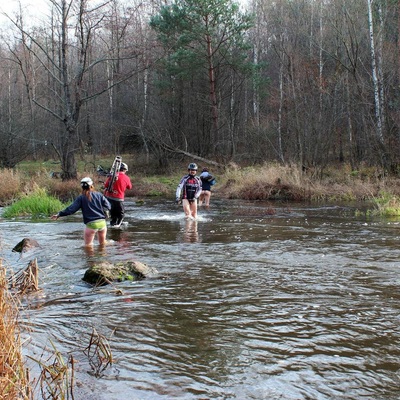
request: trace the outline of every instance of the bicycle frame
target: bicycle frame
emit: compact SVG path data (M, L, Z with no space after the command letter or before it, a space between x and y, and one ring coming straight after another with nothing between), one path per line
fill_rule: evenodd
M109 174L110 178L110 182L104 192L113 193L113 186L118 176L120 169L122 160L122 156L116 156L113 163Z

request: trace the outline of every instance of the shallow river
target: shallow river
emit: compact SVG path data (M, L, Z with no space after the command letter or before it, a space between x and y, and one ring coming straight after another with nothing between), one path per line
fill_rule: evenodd
M211 210L201 210L198 222L185 222L181 208L169 201L147 200L143 205L127 200L127 224L120 229L109 230L110 243L103 252L96 245L92 254L84 250L82 236L83 226L80 215L53 221L36 222L0 220L3 264L15 271L25 267L33 256L38 259L40 293L23 297L25 310L22 314L26 353L38 360L46 359L46 351L53 346L66 358L71 353L75 360L75 400L240 399L296 400L307 399L400 399L400 270L400 224L393 221L356 217L355 208L338 206L276 205L269 216L267 204L238 201L213 201ZM157 268L158 275L138 282L125 282L95 289L81 281L85 270L96 260L131 260L140 261ZM94 376L82 349L87 346L93 329L108 338L114 361L99 377ZM10 251L24 237L35 238L41 245L41 249L22 255ZM36 362L29 361L34 377Z

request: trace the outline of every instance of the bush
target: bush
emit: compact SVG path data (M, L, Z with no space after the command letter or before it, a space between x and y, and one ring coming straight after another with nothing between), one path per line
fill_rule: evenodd
M35 217L48 216L53 214L66 207L62 202L54 197L48 195L45 189L36 188L36 190L32 193L24 196L10 206L5 209L3 215L4 217L9 218L20 216L31 216Z
M398 196L385 192L381 192L379 197L374 198L374 202L377 208L369 212L369 214L389 217L400 216L400 199Z
M63 181L60 179L51 179L40 187L45 187L46 192L51 196L59 199L64 202L70 202L74 200L77 196L81 194L82 190L79 181L75 180Z
M16 198L21 189L21 185L22 179L19 173L9 169L4 169L0 171L0 179L3 183L0 188L0 203L4 205L12 199Z

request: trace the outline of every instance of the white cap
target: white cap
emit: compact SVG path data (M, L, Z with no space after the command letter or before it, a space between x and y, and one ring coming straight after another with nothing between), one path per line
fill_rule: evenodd
M82 179L81 182L81 186L87 185L88 186L92 186L93 184L93 182L91 178L90 177L86 177Z

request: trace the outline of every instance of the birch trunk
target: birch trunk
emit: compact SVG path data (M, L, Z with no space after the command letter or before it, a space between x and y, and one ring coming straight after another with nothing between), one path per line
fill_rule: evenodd
M375 36L373 20L372 6L373 0L367 0L368 6L368 16L369 34L370 44L371 64L373 84L374 96L375 115L376 121L376 137L380 146L384 146L384 141L382 119L382 107L380 93L380 83L378 77L377 57L375 49Z
M279 69L279 99L278 120L278 154L279 158L283 165L285 163L284 154L283 156L282 137L282 116L283 112L284 96L283 74L283 64L281 61Z

